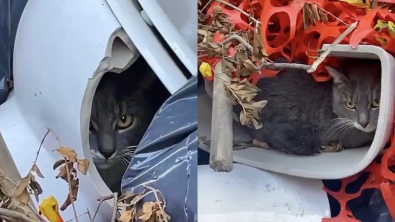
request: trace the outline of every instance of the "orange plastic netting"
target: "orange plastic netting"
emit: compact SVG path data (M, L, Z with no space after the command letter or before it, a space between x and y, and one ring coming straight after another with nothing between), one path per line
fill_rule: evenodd
M305 30L303 20L302 11L305 1L277 0L228 0L228 2L249 13L262 22L261 32L265 49L269 58L273 60L279 57L285 57L288 61L295 60L300 60L308 64L313 62L323 44L330 44L343 32L347 29L347 25L359 21L356 29L340 42L340 44L350 44L353 48L361 44L367 44L380 46L391 54L395 56L395 31L392 26L383 28L379 26L380 21L395 22L395 13L392 12L392 8L395 4L395 0L380 1L380 6L370 10L370 2L359 0L344 0L340 1L314 0L308 1L310 5L315 4L323 9L328 18L329 22L319 22ZM352 213L346 206L347 202L360 196L363 189L376 188L381 190L384 199L392 217L395 218L395 198L393 181L395 181L395 174L388 168L395 165L395 136L391 136L391 146L381 158L381 163L374 162L364 171L370 174L368 179L362 186L359 192L351 194L345 193L345 187L358 178L360 174L342 180L342 186L340 191L334 192L325 188L323 189L340 203L340 212L335 218L323 218L324 222L351 222L360 221L353 217ZM235 29L243 30L254 29L249 23L248 18L237 10L213 0L207 10L207 15L213 12L215 6L221 6L223 12L227 14L231 22L235 25ZM318 81L326 81L330 79L325 70L324 65L337 66L337 61L333 59L326 59L313 74L314 78ZM248 78L255 84L259 77L276 75L277 71L262 70L262 75L254 74ZM207 62L213 66L220 59L201 57L201 61ZM219 34L215 34L214 41L220 42L224 38ZM235 53L231 46L229 53Z

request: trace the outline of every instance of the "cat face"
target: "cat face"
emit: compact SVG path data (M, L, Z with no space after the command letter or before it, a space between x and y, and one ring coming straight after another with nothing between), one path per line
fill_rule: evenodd
M98 87L93 100L90 124L90 129L89 140L91 149L91 153L96 166L100 169L106 169L116 164L122 164L126 167L134 153L136 147L140 141L150 122L150 111L149 107L145 101L141 92L135 92L131 95L123 95L117 96L112 86L105 88Z
M326 67L327 71L333 78L333 111L339 116L339 120L346 126L343 128L347 128L353 127L364 132L372 132L376 129L379 115L381 84L380 85L381 75L380 66L374 65L360 65L350 68L349 73L343 73L331 67Z

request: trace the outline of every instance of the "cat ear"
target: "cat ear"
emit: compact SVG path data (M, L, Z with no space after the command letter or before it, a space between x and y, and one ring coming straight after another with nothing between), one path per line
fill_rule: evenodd
M329 75L333 78L333 82L336 84L342 84L346 82L347 81L347 77L343 74L337 70L331 67L327 66L325 66L326 69Z

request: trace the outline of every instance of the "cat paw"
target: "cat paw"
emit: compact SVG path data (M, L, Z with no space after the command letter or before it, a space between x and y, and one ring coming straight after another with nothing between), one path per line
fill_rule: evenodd
M321 152L323 153L327 153L340 152L344 150L344 146L343 146L342 142L338 141L334 141L332 142L331 142L327 145L321 146Z
M269 147L267 143L266 142L262 142L255 139L253 141L253 145L257 146L257 147L265 149L269 149Z

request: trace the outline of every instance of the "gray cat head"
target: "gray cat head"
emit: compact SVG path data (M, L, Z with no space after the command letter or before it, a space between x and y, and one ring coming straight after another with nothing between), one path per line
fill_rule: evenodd
M90 123L90 129L89 140L91 149L91 153L96 166L100 169L106 169L116 164L122 164L127 165L134 153L135 149L145 132L152 118L150 106L142 91L134 86L124 85L126 80L117 78L113 79L104 76L97 89L93 99Z
M353 127L364 132L371 132L376 129L378 120L380 103L381 82L381 72L380 65L360 62L355 65L349 64L347 69L341 71L330 67L326 67L327 71L333 78L333 111L338 115L340 120L346 125Z

